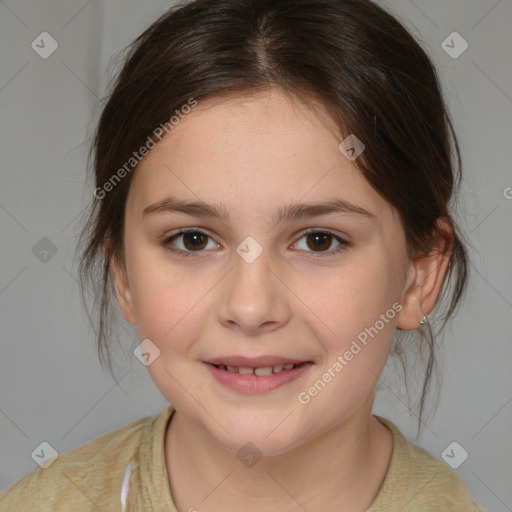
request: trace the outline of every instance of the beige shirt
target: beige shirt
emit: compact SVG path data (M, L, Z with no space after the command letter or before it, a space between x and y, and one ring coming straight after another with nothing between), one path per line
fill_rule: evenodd
M125 512L178 512L171 495L164 454L164 443L167 426L174 410L171 405L156 417L147 417L96 438L89 442L62 454L46 469L38 468L5 490L0 496L0 512L32 511L30 512L121 512L121 488L127 474L127 466L131 463L130 489ZM426 512L439 511L482 512L471 499L466 489L455 473L443 463L424 450L408 442L393 423L378 417L393 432L393 448L391 462L383 484L373 504L367 512L402 511Z

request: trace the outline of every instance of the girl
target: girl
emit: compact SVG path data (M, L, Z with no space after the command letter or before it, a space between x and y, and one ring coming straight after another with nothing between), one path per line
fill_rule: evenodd
M448 206L459 182L458 149L434 69L424 51L392 16L368 0L196 0L166 13L134 42L102 113L94 143L96 187L89 219L83 235L82 276L96 284L100 309L99 349L101 358L108 363L109 295L113 289L124 318L137 327L140 345L136 353L171 406L155 418L145 418L60 455L50 467L27 476L3 493L0 510L89 511L334 511L479 511L457 476L443 463L406 440L391 421L371 414L376 385L390 352L400 353L405 342L419 345L429 356L421 397L420 422L434 360L434 338L427 315L436 307L445 322L454 312L465 290L467 254ZM418 338L402 336L406 331L417 332Z

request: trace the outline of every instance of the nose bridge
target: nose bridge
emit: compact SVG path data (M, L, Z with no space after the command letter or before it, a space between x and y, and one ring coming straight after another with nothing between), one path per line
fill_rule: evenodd
M243 249L247 250L247 246L241 244L237 250L237 254L234 260L234 269L231 278L231 286L230 295L235 299L243 301L248 309L264 311L264 306L268 307L270 303L276 295L275 284L271 282L270 278L271 274L269 267L272 263L268 253L259 253L249 245L249 251L243 254Z
M290 312L285 290L269 268L276 265L262 246L249 236L236 248L236 252L233 256L233 268L223 287L218 311L219 321L225 325L238 325L242 330L255 331L262 328L275 328L283 324L288 320Z

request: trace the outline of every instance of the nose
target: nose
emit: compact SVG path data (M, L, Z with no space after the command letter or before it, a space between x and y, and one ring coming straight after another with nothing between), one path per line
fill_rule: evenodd
M278 277L279 271L276 263L271 261L264 251L256 260L249 263L237 254L234 255L233 270L227 275L220 292L221 297L218 306L217 314L219 322L225 327L238 330L246 334L257 334L263 332L271 332L286 325L289 321L291 316L291 311L287 288L283 285L282 276Z

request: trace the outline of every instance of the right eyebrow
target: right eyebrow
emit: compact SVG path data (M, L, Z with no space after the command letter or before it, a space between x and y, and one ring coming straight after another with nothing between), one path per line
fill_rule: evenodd
M214 217L224 222L228 220L229 214L223 206L218 207L213 205L210 205L202 201L196 201L192 202L184 201L180 201L173 198L166 198L151 205L145 208L142 215L145 216L160 213L170 213L177 212L200 217Z

